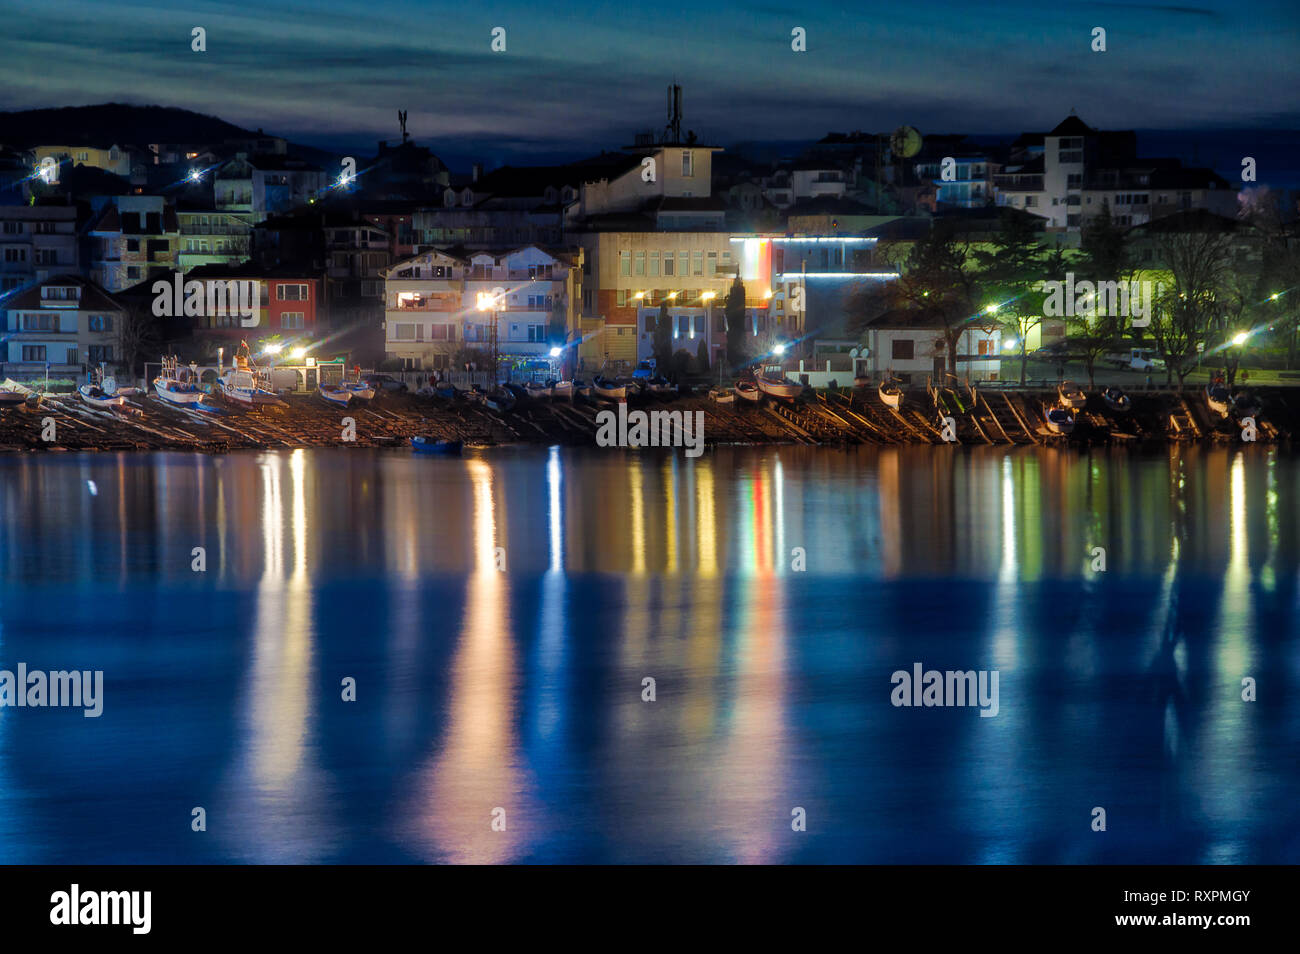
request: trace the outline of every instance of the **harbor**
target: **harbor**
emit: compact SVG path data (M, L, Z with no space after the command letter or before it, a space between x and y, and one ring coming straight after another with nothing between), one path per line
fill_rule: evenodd
M1300 419L1300 400L1291 388L1260 388L1241 398L1249 408L1221 402L1206 389L1140 391L1113 397L1114 388L1072 391L1068 402L1059 388L969 387L954 380L945 387L904 388L803 388L795 397L745 396L743 383L730 401L715 390L652 391L627 383L605 399L591 387L510 387L494 391L369 391L372 397L283 392L253 406L219 387L207 392L196 386L194 403L178 403L137 387L108 397L102 393L43 394L11 387L1 392L15 398L0 405L0 452L175 450L218 453L249 449L328 447L409 447L413 438L478 446L521 444L596 445L598 411L621 402L672 412L703 413L705 446L787 444L836 446L933 444L988 445L1116 445L1179 442L1292 444Z

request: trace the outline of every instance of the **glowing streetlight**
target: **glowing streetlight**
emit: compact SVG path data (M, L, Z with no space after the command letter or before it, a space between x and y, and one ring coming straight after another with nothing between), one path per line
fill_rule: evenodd
M638 291L633 295L634 299L639 300L643 300L646 296L646 291Z
M777 356L785 354L786 347L783 343L779 343L774 346L773 351Z
M706 291L701 295L701 299L706 302L713 300L716 296L716 292L710 291Z
M1249 332L1239 332L1233 337L1232 342L1234 345L1239 346L1244 345L1249 336Z
M279 354L282 350L282 344L273 342L265 345L263 349L264 353L274 355Z
M1012 338L1004 342L1003 346L1004 350L1011 350L1015 348L1018 343L1017 339Z
M301 359L306 356L306 348L302 347L294 347L290 353L291 358L296 360Z
M675 300L678 295L676 291L670 293L666 296L668 300Z
M986 312L991 315L997 313L999 306L996 304L989 304L985 309Z
M554 346L549 350L550 357L555 358L559 357L562 353L562 349L558 346Z
M1280 294L1278 293L1274 293L1270 295L1270 300L1275 301L1279 300Z
M202 177L202 171L196 169L189 172L189 179L194 182L201 181Z

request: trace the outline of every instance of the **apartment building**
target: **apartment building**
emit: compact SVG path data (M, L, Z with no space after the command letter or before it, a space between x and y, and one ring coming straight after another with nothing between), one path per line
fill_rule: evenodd
M428 251L385 269L385 354L412 369L445 369L453 366L453 356L464 348L487 354L495 348L501 362L516 364L552 358L551 348L578 341L581 331L576 303L581 289L582 250L560 251L528 246L511 250L469 250L461 248Z
M79 243L77 235L77 212L75 207L67 204L0 205L0 295L60 274L78 272L80 268Z
M118 346L120 323L125 319L126 309L99 285L80 276L64 274L47 278L15 293L3 301L5 336L0 348L0 377L7 376L23 382L45 377L77 377L102 362L113 368L120 357Z
M175 208L161 196L125 195L110 198L92 222L88 232L90 251L89 269L91 278L110 292L117 292L177 267L177 252L180 245L180 227Z

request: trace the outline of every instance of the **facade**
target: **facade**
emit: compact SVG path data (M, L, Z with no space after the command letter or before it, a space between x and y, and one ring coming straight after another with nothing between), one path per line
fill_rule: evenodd
M119 291L173 269L177 264L177 251L180 246L180 228L175 209L161 196L125 195L112 198L102 209L89 228L90 252L89 270L92 279L110 292Z
M266 155L250 156L241 152L216 171L214 178L214 193L216 208L221 211L247 214L253 224L263 222L268 216L285 212L308 203L327 186L327 176L323 170L305 161L281 155Z
M956 155L958 156L933 158L916 164L916 174L921 179L933 183L936 189L935 202L938 207L961 208L977 208L990 204L993 195L992 180L992 166L987 156L979 155ZM953 158L953 164L950 179L945 179L943 173L943 158Z
M992 327L970 327L960 335L956 362L949 362L942 324L920 313L895 311L881 316L870 323L862 336L862 348L856 361L855 373L879 381L890 375L906 385L921 385L931 378L939 380L948 372L973 380L996 380L1000 375L1002 341L1000 328Z
M217 264L199 267L184 274L184 281L256 281L258 286L256 325L246 327L238 315L196 316L191 318L194 341L201 355L212 356L218 347L225 347L228 356L241 339L255 349L267 339L278 338L287 352L296 347L308 348L320 338L323 278L319 274L287 268L268 269L249 262L236 268Z
M78 272L80 268L79 242L77 234L77 212L74 206L50 204L0 206L0 296L55 275Z
M464 348L489 354L494 344L502 362L547 360L561 333L571 345L582 333L576 306L581 288L581 251L563 252L528 246L512 250L430 250L385 270L385 354L412 369L448 369L454 366L453 356ZM495 343L491 330L495 318Z
M179 209L176 214L179 230L177 264L184 271L207 265L238 266L249 259L251 226L247 215L212 209L195 210Z
M48 373L52 377L80 376L103 361L112 370L120 357L118 345L120 326L126 315L125 308L96 283L75 275L61 275L48 278L17 293L4 301L5 336L0 352L0 375L28 381L43 377Z
M132 170L132 156L129 150L117 144L106 144L98 146L84 145L56 145L37 145L33 150L35 157L35 162L38 168L45 158L51 158L65 167L81 165L95 167L125 178L130 178Z

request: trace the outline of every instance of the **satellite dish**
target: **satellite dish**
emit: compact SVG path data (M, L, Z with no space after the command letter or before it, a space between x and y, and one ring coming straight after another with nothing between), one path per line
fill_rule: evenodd
M858 348L852 348L849 353L850 358L855 358L859 357L860 352Z
M115 378L110 376L103 379L101 387L105 393L111 395L116 393L117 389L117 384Z
M891 150L895 156L902 158L910 158L916 155L920 151L922 144L921 134L914 127L903 125L894 130L890 137Z

